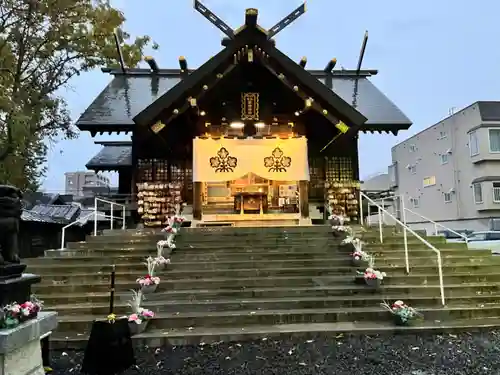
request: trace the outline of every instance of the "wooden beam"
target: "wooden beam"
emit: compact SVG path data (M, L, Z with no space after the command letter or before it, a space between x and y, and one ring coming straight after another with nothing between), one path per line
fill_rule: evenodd
M230 27L216 15L203 5L199 0L194 0L194 8L201 14L209 21L231 39L234 39L235 34L233 29Z
M335 68L337 61L337 59L336 58L332 58L327 64L324 69L325 72L330 73L331 73L334 68Z
M154 73L158 73L159 69L159 67L157 63L153 57L151 56L147 56L143 59L146 61L150 68Z
M180 73L182 79L186 78L189 74L188 66L186 58L184 56L180 56L178 60L179 61Z
M307 57L303 56L305 57L302 57L299 63L299 65L303 68L305 68L307 63Z
M245 10L245 25L248 27L253 27L257 26L258 12L258 10L254 8L250 8Z
M268 30L267 35L268 33L268 39L269 39L273 38L276 34L280 32L295 21L297 19L306 12L306 4L305 2L297 8L284 18Z

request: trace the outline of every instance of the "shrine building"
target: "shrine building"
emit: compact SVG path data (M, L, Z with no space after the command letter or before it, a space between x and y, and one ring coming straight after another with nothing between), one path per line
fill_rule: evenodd
M396 133L411 126L411 122L400 109L372 84L369 78L378 72L360 68L368 39L365 35L357 69L336 69L336 59L329 60L324 69L316 70L308 69L305 57L296 63L277 48L273 37L305 12L305 5L301 6L271 29L265 30L258 25L257 9L246 9L244 25L234 31L199 2L195 0L195 8L225 34L220 52L196 69L190 69L185 57L180 57L178 69L161 69L153 57L145 57L149 69L106 68L102 71L111 75L112 80L85 111L76 124L81 131L88 131L93 136L100 134L131 134L131 142L97 142L104 148L87 163L86 168L97 171L117 171L119 176L119 193L134 195L138 219L148 226L163 226L175 203L185 202L194 226L213 225L258 226L309 224L312 210L327 203L337 212L346 214L355 222L359 216L358 199L359 179L358 132Z

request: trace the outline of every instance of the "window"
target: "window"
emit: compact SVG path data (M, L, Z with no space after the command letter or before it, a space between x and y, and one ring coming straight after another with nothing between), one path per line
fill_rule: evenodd
M439 139L443 139L447 138L447 136L446 132L442 131L440 131L439 138Z
M474 202L477 203L482 203L483 201L482 191L482 187L480 183L474 183L473 186Z
M498 203L500 203L500 182L493 182L493 202Z
M427 187L434 186L436 183L436 178L435 176L431 176L429 177L425 177L423 180L423 187Z
M452 201L452 194L450 193L444 193L444 202L447 203L451 203Z
M500 153L500 129L489 129L489 149L490 153Z
M487 236L487 233L482 232L480 233L474 233L467 237L467 241L469 242L480 241L485 241Z
M410 198L410 203L413 208L418 208L419 206L420 201L419 198Z
M408 168L411 174L416 174L416 166L414 165L410 165L412 166L408 166L410 167Z
M416 145L412 144L410 144L409 147L409 152L415 152L416 150Z
M440 155L440 159L441 165L447 164L449 159L448 160L449 155L446 153Z
M500 240L500 233L496 232L489 232L487 235L487 240L497 241Z
M479 150L477 134L476 131L472 131L474 132L469 133L469 142L470 156L474 156L479 154Z

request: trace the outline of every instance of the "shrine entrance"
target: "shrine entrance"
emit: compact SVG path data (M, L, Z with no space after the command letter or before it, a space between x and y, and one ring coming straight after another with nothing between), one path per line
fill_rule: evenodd
M192 200L201 203L202 222L228 221L232 223L254 221L279 221L282 226L285 219L296 225L301 216L299 186L301 181L309 181L309 169L307 159L307 140L303 137L284 139L275 138L265 139L249 138L244 139L210 138L203 139L199 138L194 139L193 156L193 180L201 185L201 198ZM307 194L302 202L307 205Z

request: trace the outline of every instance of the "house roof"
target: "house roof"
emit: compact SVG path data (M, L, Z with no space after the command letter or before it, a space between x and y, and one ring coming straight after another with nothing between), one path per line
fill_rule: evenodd
M180 70L164 70L153 76L148 69L136 69L125 75L121 74L117 71L109 71L114 77L111 82L85 111L76 123L80 130L96 132L105 131L132 131L134 126L133 118L165 92L180 82ZM409 128L412 123L406 115L368 79L373 75L374 71L361 71L359 78L354 71L334 71L330 77L323 71L313 70L308 72L324 85L349 103L356 96L357 104L357 110L367 118L367 122L363 125L362 130L371 131L396 131ZM356 79L358 83L358 90L356 95L354 89ZM154 88L158 86L158 91ZM114 152L118 152L115 148Z
M99 144L105 146L93 158L89 160L86 166L89 169L100 170L113 170L122 167L128 167L132 165L132 142L100 142Z
M175 105L182 113L179 103L185 104L184 97L190 96L197 97L224 79L224 74L237 64L240 52L250 48L255 51L254 61L258 61L290 87L297 86L298 90L293 89L301 98L313 96L320 105L312 105L315 110L327 109L327 116L332 121L341 120L351 127L349 133L361 130L371 130L394 131L408 128L411 124L410 120L367 79L374 71L348 71L320 72L307 70L278 50L266 31L259 27L250 17L246 18L245 25L234 33L223 49L197 69L184 71L172 69L161 70L139 69L117 70L103 69L115 77L82 115L76 124L81 130L88 130L92 133L132 131L135 124L149 126L159 117L162 112Z
M80 213L80 207L76 205L55 205L39 204L28 210L23 210L21 220L26 221L33 221L38 222L62 224L66 225L76 220Z
M482 121L500 121L500 101L478 101L477 104L478 105Z
M242 32L238 33L233 41L224 49L188 76L146 108L134 118L134 122L141 125L151 125L160 114L194 89L202 93L202 86L213 80L216 75L222 73L236 64L235 56L250 45L258 49L263 57L262 59L254 58L268 69L276 70L290 80L302 90L312 95L339 119L350 125L359 127L368 120L347 102L312 76L309 72L296 63L276 48L274 43L267 39L267 35L256 25L246 25ZM213 81L212 86L223 79Z

